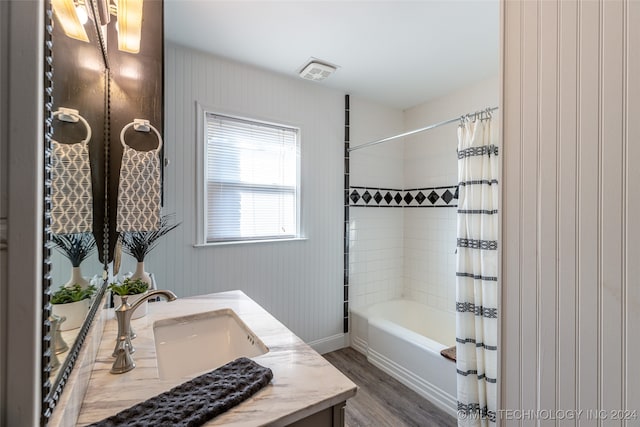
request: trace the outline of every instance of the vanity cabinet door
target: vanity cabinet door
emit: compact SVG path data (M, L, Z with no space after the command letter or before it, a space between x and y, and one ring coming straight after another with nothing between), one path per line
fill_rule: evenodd
M289 425L292 427L344 427L344 414L346 406L346 401L342 402L324 410L315 413L303 419Z

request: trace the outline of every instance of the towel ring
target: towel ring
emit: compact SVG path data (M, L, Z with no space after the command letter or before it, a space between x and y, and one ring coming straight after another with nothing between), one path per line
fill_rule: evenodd
M153 131L157 137L158 141L158 146L154 151L158 152L162 149L163 143L162 137L156 128L150 124L148 120L140 119L134 119L134 121L124 126L120 134L120 140L123 148L127 148L127 144L125 143L124 136L127 129L133 126L136 131L145 132Z
M72 123L76 123L79 121L86 127L87 133L86 138L82 140L78 143L83 143L87 144L91 138L92 135L91 128L87 121L80 115L78 110L62 107L60 107L57 111L53 112L53 117L58 117L59 120L66 122Z

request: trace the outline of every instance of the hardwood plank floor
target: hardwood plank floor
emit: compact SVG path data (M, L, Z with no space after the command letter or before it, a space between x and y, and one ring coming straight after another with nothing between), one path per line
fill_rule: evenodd
M456 419L452 417L395 379L368 362L362 354L351 348L347 348L325 354L324 357L354 382L359 388L356 396L348 400L345 417L346 427L427 427L436 426L455 427L457 423Z

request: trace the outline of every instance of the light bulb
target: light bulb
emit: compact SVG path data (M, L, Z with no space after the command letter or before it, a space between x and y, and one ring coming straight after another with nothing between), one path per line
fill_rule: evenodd
M82 25L86 24L88 20L88 14L86 9L84 5L80 5L76 6L76 12L79 20Z

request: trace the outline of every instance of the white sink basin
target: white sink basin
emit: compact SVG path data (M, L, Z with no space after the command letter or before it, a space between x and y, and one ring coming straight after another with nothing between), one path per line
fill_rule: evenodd
M174 379L204 371L212 370L240 357L254 357L267 353L269 350L263 343L242 321L232 309L223 309L214 311L187 316L161 320L154 323L153 327L159 375L161 379Z

